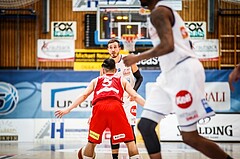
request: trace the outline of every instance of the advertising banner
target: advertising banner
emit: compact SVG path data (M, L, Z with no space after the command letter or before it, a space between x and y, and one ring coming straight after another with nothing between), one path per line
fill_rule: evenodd
M0 122L0 142L20 141L30 142L34 141L34 121L31 119L1 119Z
M41 97L42 103L42 110L45 111L53 111L57 109L63 109L69 107L77 98L80 94L82 94L89 84L90 83L84 82L80 82L76 83L72 82L46 82L42 83L42 94L41 92L42 98ZM91 94L84 102L80 104L78 108L73 109L73 111L91 111L92 109L92 102L93 94Z
M74 40L56 40L42 39L38 39L37 48L37 53L38 61L74 61L75 44Z
M0 70L0 137L1 141L6 140L11 140L18 141L40 139L44 138L47 130L51 132L54 137L60 137L62 127L66 128L69 133L75 128L76 130L73 135L79 135L77 132L79 128L77 126L88 120L91 115L91 99L88 99L72 112L64 117L63 124L61 124L62 120L56 120L53 112L57 109L63 109L71 104L75 98L79 95L92 79L99 76L99 71L55 71L25 70ZM205 70L206 76L206 81L205 85L206 91L206 99L216 112L217 113L205 127L199 123L199 132L214 140L222 141L239 141L239 124L238 124L240 113L240 89L235 89L235 91L231 92L227 83L229 74L233 70ZM162 140L169 140L169 138L178 140L180 138L177 130L171 130L176 128L177 122L175 118L170 115L160 124L160 135ZM160 73L159 71L149 70L141 70L143 81L138 91L139 94L146 98L149 94L152 84ZM66 124L69 121L65 119L77 119L85 119L76 125ZM138 105L137 112L137 118L139 118L142 112L143 108ZM235 88L240 88L240 82L234 84ZM26 136L26 123L30 135ZM42 120L32 122L32 119L40 119ZM40 122L36 124L40 127L35 127L36 122ZM105 136L109 136L107 132ZM164 127L165 120L166 122L165 127ZM86 132L85 127L83 131Z
M117 0L119 1L113 0L73 0L72 3L73 12L74 11L97 11L98 4L99 5L134 5L132 4L136 1L128 0ZM138 1L137 3L139 3Z
M140 3L138 1L128 0L95 0L73 0L72 3L73 12L74 11L97 11L98 4L99 5L130 5L128 6L135 5L139 5L140 7ZM182 10L182 1L178 0L172 0L170 1L165 2L165 3L173 8L173 9L178 10Z
M202 61L218 61L219 57L219 43L218 39L206 39L204 40L191 40L193 45L193 49L195 53L201 62Z
M239 126L240 115L238 114L230 114L232 115L226 114L216 114L215 116L201 120L198 123L198 130L199 134L203 136L212 140L219 141L240 141L240 124ZM182 141L182 138L179 131L177 127L178 125L177 120L175 115L170 115L165 118L164 118L160 124L160 140L163 141Z
M98 71L101 69L101 65L104 60L105 59L110 57L110 56L107 49L91 49L93 50L87 49L77 49L76 48L75 53L74 70L89 71ZM128 54L128 51L122 50L121 49L120 54Z

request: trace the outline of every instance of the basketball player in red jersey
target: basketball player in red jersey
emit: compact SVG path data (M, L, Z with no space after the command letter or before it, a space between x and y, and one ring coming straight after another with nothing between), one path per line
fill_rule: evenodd
M140 158L138 150L134 141L132 130L127 118L122 105L123 104L122 100L124 91L126 91L131 97L134 100L139 104L143 106L145 104L145 100L132 88L127 80L121 77L114 75L116 71L115 65L115 61L111 58L104 60L102 66L104 75L99 77L92 80L89 85L84 92L72 105L67 108L63 110L58 110L54 113L56 117L60 118L64 115L69 113L72 109L77 107L81 103L94 91L94 95L92 103L93 105L92 116L90 122L89 133L88 138L88 142L84 149L81 148L78 154L79 158L89 159L94 157L94 150L96 145L101 143L103 131L107 128L109 128L111 132L112 138L112 143L117 144L123 141L127 146L130 159L138 159Z
M131 65L130 67L125 66L122 59L125 55L120 54L121 47L120 45L120 41L117 41L119 40L112 38L114 39L109 40L108 43L107 47L110 58L114 59L116 68L117 71L116 71L115 75L120 76L124 78L129 82L131 87L136 91L137 91L141 84L143 80L143 78L138 67L136 63ZM135 127L136 123L137 107L137 103L134 101L132 101L128 94L125 92L123 96L123 107L125 111L128 121L132 128L132 132L134 136L135 137L134 127ZM112 158L114 159L118 159L120 144L113 144L111 143L112 154ZM103 73L101 69L100 71L100 75L104 74ZM135 142L136 142L136 138L135 138Z

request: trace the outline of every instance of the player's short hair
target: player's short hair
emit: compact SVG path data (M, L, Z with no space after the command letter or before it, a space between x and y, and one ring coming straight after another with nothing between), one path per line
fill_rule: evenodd
M120 47L120 41L114 38L108 41L108 45L112 43L117 42Z
M102 64L102 67L106 69L111 70L115 69L115 63L114 59L110 58L108 58L104 60Z

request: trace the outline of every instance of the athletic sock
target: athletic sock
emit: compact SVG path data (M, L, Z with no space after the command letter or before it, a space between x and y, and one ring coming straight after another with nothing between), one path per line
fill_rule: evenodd
M118 154L112 154L113 159L118 159Z
M131 156L130 159L141 159L140 155L139 154L137 155Z
M94 159L92 157L84 156L83 154L83 159Z

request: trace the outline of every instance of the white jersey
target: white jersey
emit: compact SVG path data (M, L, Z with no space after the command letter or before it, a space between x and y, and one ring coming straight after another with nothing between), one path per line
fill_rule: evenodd
M123 100L124 104L123 105L126 115L131 126L136 124L136 115L137 103L135 101L131 101L129 100L129 96L126 91L125 93L124 91ZM120 76L124 78L129 82L132 87L133 88L135 84L135 78L132 71L131 67L126 67L124 63L123 62L122 57L123 59L124 55L120 55L121 57L119 61L119 62L116 63L116 67L117 71L115 74L115 75Z
M132 71L131 67L126 67L124 63L123 62L122 57L123 59L124 55L119 55L121 56L120 61L116 63L116 67L117 71L115 74L118 76L124 77L130 84L133 88L135 84L135 78Z
M188 33L186 28L184 24L184 22L177 12L172 9L171 8L171 7L166 5L163 1L159 1L156 5L155 7L161 6L165 6L171 9L173 13L174 17L174 23L172 27L173 34L174 38L174 51L168 54L161 56L158 58L160 66L162 72L168 71L174 67L180 62L185 59L189 57L195 57L195 55L193 51L190 46L190 41ZM150 21L150 19L148 19L149 21L149 34L153 43L154 47L161 43L159 37L155 28Z
M204 69L201 62L196 58L190 46L189 37L185 27L183 21L176 11L175 13L172 9L175 21L172 27L174 39L174 51L168 54L159 57L160 66L163 72L157 77L156 81L152 87L147 99L146 100L143 112L141 113L142 118L146 118L154 121L157 123L165 116L174 113L176 114L179 126L180 126L182 131L192 131L197 129L196 123L201 119L214 115L215 113L208 104L205 98L204 81L205 83L205 74ZM151 23L149 32L154 46L158 45L160 42L160 40L155 29ZM156 7L161 5L165 6L162 1L157 3Z

